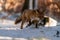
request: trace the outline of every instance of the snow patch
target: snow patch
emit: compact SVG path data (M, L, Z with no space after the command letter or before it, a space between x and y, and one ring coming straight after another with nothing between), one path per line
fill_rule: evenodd
M50 22L46 23L45 27L52 27L57 26L57 21L54 19L50 17L49 16L49 21Z

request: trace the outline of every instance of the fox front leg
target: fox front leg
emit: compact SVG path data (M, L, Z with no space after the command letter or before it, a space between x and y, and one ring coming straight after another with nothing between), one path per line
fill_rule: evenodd
M35 28L38 28L38 22L40 21L36 20L33 20L32 22L35 26Z
M38 28L38 24L36 22L35 24L35 28Z
M30 20L29 23L26 27L30 26L32 24Z

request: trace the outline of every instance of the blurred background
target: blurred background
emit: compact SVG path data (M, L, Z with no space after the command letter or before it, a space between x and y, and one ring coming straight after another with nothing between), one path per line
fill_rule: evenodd
M44 13L45 15L53 18L58 21L59 21L60 17L60 0L0 0L0 19L12 19L17 17L21 15L19 14L23 14L21 13L26 9L33 9L31 10L35 9L39 9L40 11L44 11Z

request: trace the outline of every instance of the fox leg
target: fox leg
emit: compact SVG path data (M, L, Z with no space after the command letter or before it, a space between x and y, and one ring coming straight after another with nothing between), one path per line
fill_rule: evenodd
M38 20L34 20L30 23L33 24L35 25L35 28L38 28Z
M38 28L38 24L36 22L35 24L35 28Z
M22 21L21 25L21 29L23 29L23 25L25 21Z
M30 26L32 24L30 20L29 23L26 27Z

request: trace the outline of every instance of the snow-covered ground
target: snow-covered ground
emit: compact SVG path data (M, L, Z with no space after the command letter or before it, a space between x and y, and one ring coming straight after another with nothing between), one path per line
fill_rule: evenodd
M34 25L29 26L31 27L25 28L25 27L22 29L20 29L20 24L15 25L14 22L14 20L8 20L0 19L0 40L60 40L60 37L56 37L56 34L58 30L60 33L60 26L59 25L52 27L46 27L38 26L40 27L36 29L35 27L34 29ZM13 19L15 17L10 17ZM25 24L24 26L26 26ZM60 34L59 33L59 35L60 35Z

